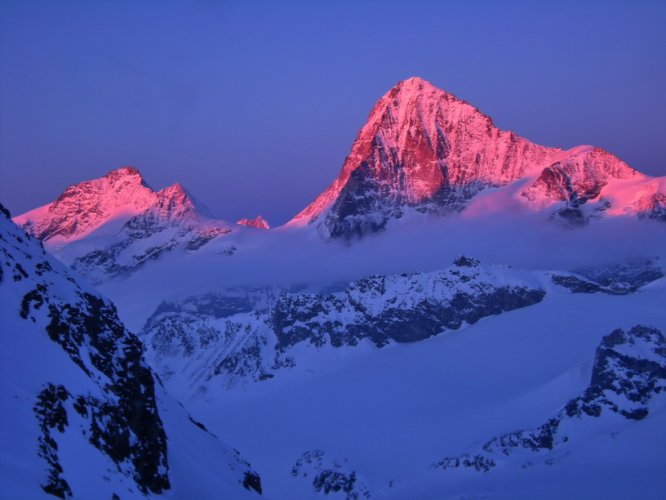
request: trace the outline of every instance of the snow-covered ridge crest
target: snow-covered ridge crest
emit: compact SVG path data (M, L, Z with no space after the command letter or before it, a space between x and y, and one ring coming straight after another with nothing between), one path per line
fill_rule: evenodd
M303 370L303 363L319 358L318 369L337 351L362 352L392 344L417 342L451 331L462 330L483 319L541 303L548 294L594 294L625 295L635 293L642 287L663 277L658 260L640 260L630 264L578 270L574 272L556 271L527 271L500 265L483 264L474 258L459 256L449 268L431 272L393 275L374 275L353 281L333 290L308 292L268 287L238 287L162 302L146 322L140 335L146 346L149 360L170 389L182 399L282 376L287 369Z

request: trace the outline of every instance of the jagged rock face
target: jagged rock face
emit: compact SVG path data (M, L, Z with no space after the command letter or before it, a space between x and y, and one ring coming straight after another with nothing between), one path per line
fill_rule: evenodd
M184 373L191 373L194 384L188 391L195 392L213 383L224 387L271 378L282 369L298 365L299 349L353 346L366 341L378 347L394 342L413 342L476 322L481 318L538 303L546 296L535 279L501 266L484 266L472 259L458 259L458 264L444 271L390 276L375 276L353 282L341 291L328 294L286 292L277 290L243 290L192 297L179 303L163 303L149 319L142 332L152 364L168 384L179 385Z
M469 468L486 473L508 457L515 456L527 463L536 453L546 457L548 453L566 446L580 436L579 428L583 425L582 420L596 419L613 422L619 419L638 420L646 418L650 412L663 407L663 398L658 398L666 389L666 338L659 329L638 325L627 331L618 329L603 338L596 352L590 384L580 396L570 400L560 412L536 429L520 431L496 437L486 443L478 453L443 459L432 467L444 469Z
M619 414L628 419L640 420L649 414L652 399L666 389L666 339L661 331L653 328L638 325L627 331L619 329L604 337L596 353L590 386L582 396L569 402L566 407L567 417L580 417L584 415L595 417L607 411Z
M293 294L282 295L272 309L271 323L278 342L278 349L284 349L303 341L321 346L329 343L334 346L353 345L366 338L379 347L390 342L414 342L440 333L445 330L458 329L464 323L475 324L480 318L501 313L540 302L546 294L540 288L516 279L497 285L500 272L479 266L467 267L456 266L443 272L394 276L375 276L353 282L342 294L325 295Z
M175 224L192 221L196 218L197 212L195 204L190 197L178 183L158 191L156 194L154 203L141 213L128 220L125 225L130 235L136 237L144 237L162 229L166 225Z
M315 201L295 217L292 222L311 223L325 216L324 224L331 236L348 236L382 229L388 219L400 216L405 205L428 211L455 208L485 187L503 185L522 176L536 165L546 164L559 150L538 146L515 135L495 128L491 120L470 105L418 78L411 78L399 83L378 101L356 139L339 176Z
M558 217L574 226L586 225L591 219L600 218L604 212L611 207L611 202L603 197L604 190L610 181L639 179L644 177L614 156L599 148L581 147L573 151L571 155L543 169L534 183L522 191L521 195L532 208L541 209L554 205L558 207L553 216Z
M37 242L27 237L2 215L0 238L0 284L14 298L17 313L25 323L26 330L37 330L59 346L80 370L82 378L86 378L96 387L95 391L85 392L57 383L49 383L35 396L34 411L36 422L40 429L39 455L44 460L47 472L41 485L45 492L64 497L72 494L59 461L58 441L76 414L91 446L96 448L113 462L121 473L132 479L142 493L159 493L169 488L166 436L156 406L153 376L143 358L143 348L138 339L127 331L119 320L114 306L77 284L75 278L62 269L56 271ZM29 332L12 332L13 335L25 335Z
M468 201L484 189L506 185L524 177L537 176L522 193L525 204L533 209L539 209L565 201L563 217L573 222L586 216L576 211L580 205L599 198L609 179L625 180L641 176L617 158L598 148L581 147L568 151L536 145L510 132L497 129L489 118L470 105L418 78L411 78L399 83L378 101L358 135L337 179L307 207L289 222L293 225L314 224L323 237L350 239L384 229L390 220L402 217L408 211L444 213L463 209Z
M544 168L534 184L523 192L524 197L531 200L540 198L551 201L566 201L572 206L576 207L588 201L597 199L610 179L629 179L638 175L636 171L614 156L599 148L592 148L586 152L569 157Z
M236 224L257 229L268 229L271 227L266 220L260 215L259 215L252 219L244 218L237 221Z

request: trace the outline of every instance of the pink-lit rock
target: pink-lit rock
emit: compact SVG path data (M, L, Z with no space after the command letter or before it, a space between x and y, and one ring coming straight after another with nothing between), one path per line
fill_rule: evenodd
M78 239L113 219L120 217L129 217L141 213L157 201L159 195L144 183L140 173L134 167L123 167L109 172L103 177L83 182L69 187L53 202L25 213L14 218L14 222L21 226L29 233L39 239L47 241L57 236L64 241Z
M257 215L254 219L245 218L241 219L236 222L236 224L245 226L257 229L268 229L271 227L268 223L261 215Z
M541 210L560 203L560 209L575 209L589 201L603 201L603 208L609 215L616 212L640 214L635 200L629 200L634 208L610 206L605 197L611 184L619 182L647 182L649 178L637 172L616 157L598 147L582 146L567 150L537 145L511 132L497 129L491 119L469 104L419 78L410 78L398 83L376 103L355 141L338 177L316 199L289 222L291 226L314 224L322 236L350 238L383 229L389 220L402 217L407 209L430 214L464 210L473 198L491 188L500 188L521 181L520 189L495 194L472 209L467 215L519 207L530 210ZM642 205L648 206L652 201L643 201Z

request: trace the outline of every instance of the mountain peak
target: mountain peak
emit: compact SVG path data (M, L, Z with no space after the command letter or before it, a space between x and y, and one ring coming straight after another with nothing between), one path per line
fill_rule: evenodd
M245 218L241 219L236 222L236 224L245 226L257 229L268 229L271 227L268 223L261 215L257 215L254 219Z
M166 187L158 192L161 193L166 197L173 198L180 197L184 197L189 198L189 193L185 189L180 183L175 183Z
M202 216L206 218L215 218L209 208L201 202L189 191L179 183L175 183L157 192L158 200L158 204L171 206L170 212L181 213L182 218L197 216Z
M155 211L157 216L165 220L179 220L188 219L196 216L198 205L188 192L178 182L164 188L156 193L157 200L151 208Z
M314 201L290 221L291 226L315 223L323 238L334 237L350 238L382 230L389 220L399 218L409 210L432 213L440 213L461 210L483 189L501 187L528 176L536 176L544 170L536 190L525 192L525 200L566 201L576 204L597 198L609 179L628 179L636 173L617 158L597 148L583 146L567 151L535 144L511 132L497 129L490 118L468 103L418 77L411 77L397 83L377 101L357 136L338 176Z
M470 197L483 186L496 186L505 184L522 176L531 168L546 162L548 156L559 150L538 146L507 132L495 128L491 120L471 105L417 77L412 77L397 83L378 100L357 137L337 179L310 205L291 221L296 223L312 222L328 209L341 210L347 218L355 218L360 207L351 207L371 190L377 194L371 204L376 209L392 211L398 206L436 203L440 205L449 204L446 200ZM349 230L327 228L329 233Z
M400 81L392 88L394 89L404 91L419 91L430 90L432 89L441 91L429 82L417 76L413 76Z
M458 98L451 93L437 87L428 81L415 76L399 81L381 97L377 104L381 103L388 100L397 100L392 103L394 107L398 107L408 105L421 105L424 101L433 100L437 100L441 104L446 106L458 103L469 106L466 102Z
M458 103L474 109L453 95L436 87L429 82L419 77L411 77L397 83L380 98L372 109L366 125L372 125L379 121L386 125L385 115L388 113L393 120L395 125L400 126L406 121L410 121L413 117L409 115L414 112L423 116L426 120L430 114L440 108L447 108Z
M45 241L55 238L66 241L79 239L114 219L127 219L149 211L155 219L164 218L170 221L190 219L200 213L208 215L207 210L198 204L180 184L176 183L159 191L154 191L145 184L139 171L133 167L126 166L110 171L102 177L70 186L53 202L16 217L14 221L34 236Z
M112 170L106 173L104 177L110 178L113 177L136 176L141 177L141 173L135 167L129 166L124 166L119 168Z

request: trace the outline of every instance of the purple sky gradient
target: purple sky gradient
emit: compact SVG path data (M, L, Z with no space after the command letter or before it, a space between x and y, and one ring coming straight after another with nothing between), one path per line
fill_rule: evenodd
M179 181L218 215L229 220L263 214L273 225L282 223L304 207L337 175L354 138L375 101L398 80L417 75L471 103L492 117L498 127L509 129L537 143L568 148L582 143L602 146L645 173L666 176L666 1L442 2L236 2L62 1L2 0L0 8L0 199L15 215L54 199L67 185L98 176L121 165L135 165L155 189Z

